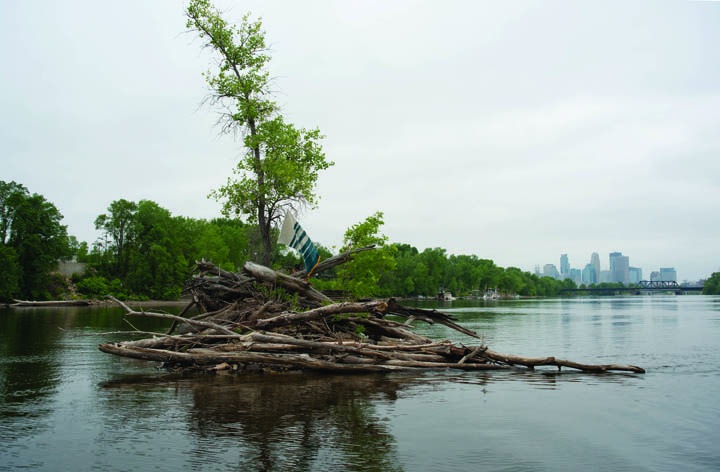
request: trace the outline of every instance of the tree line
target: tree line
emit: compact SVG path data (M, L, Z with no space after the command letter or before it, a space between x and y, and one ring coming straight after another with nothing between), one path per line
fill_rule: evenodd
M61 225L62 215L53 204L37 193L32 193L23 185L13 181L8 182L0 181L0 300L7 300L17 297L32 299L48 299L57 280L51 275L59 259L69 257L72 252L72 245L65 226Z
M14 299L101 298L109 294L122 299L177 299L197 260L206 259L226 270L236 271L248 260L259 261L264 248L257 226L237 219L221 218L206 220L172 215L170 211L150 200L130 201L123 199L115 200L94 221L100 236L91 246L68 234L60 212L54 204L18 183L0 181L0 283L0 300L6 302ZM345 230L342 246L336 249L317 244L321 257L326 260L334 253L375 244L376 250L358 254L352 261L309 280L319 289L338 291L357 297L434 297L440 291L448 291L457 296L467 296L492 290L502 294L529 297L556 297L562 289L576 288L575 282L544 277L513 267L502 268L491 260L472 255L454 255L439 247L420 249L408 243L389 242L382 232L384 217L381 211ZM271 267L288 273L303 266L298 254L280 245L272 244ZM72 259L86 264L86 271L68 280L57 274L58 261ZM703 294L720 294L720 273L715 272L706 282Z
M149 200L131 201L120 199L111 202L106 211L95 218L95 226L101 235L91 246L68 235L59 210L41 195L30 193L21 183L0 181L0 282L0 300L7 301L17 298L39 300L74 296L82 298L100 298L110 294L122 299L177 299L197 260L208 259L225 270L235 271L249 260L259 260L264 249L257 226L236 219L220 218L205 220L172 215L170 211ZM435 296L439 290L447 290L456 295L467 295L477 290L496 289L501 292L526 296L552 296L568 286L568 281L558 281L528 273L512 267L505 269L474 255L452 255L442 248L418 249L408 243L390 243L382 233L383 213L377 212L347 230L339 252L372 244L376 245L376 250L360 254L352 261L311 280L320 289L341 291L358 297L377 296ZM289 272L303 265L298 255L283 246L272 245L272 268ZM59 261L73 258L86 265L85 273L73 275L70 285L56 273ZM331 249L320 244L319 251L323 258L331 257Z

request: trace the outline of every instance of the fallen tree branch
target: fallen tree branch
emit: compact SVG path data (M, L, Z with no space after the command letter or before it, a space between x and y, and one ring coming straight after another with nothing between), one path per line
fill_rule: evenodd
M533 358L504 354L486 349L481 355L487 359L509 365L522 365L531 368L539 366L557 366L559 370L562 367L567 367L589 372L625 371L639 373L645 373L645 370L640 367L631 365L613 364L597 365L577 363L573 361L557 359L553 357Z
M342 264L351 260L353 256L359 253L375 249L376 245L372 245L364 247L358 248L337 255L325 260L321 260L311 274L315 276L336 266ZM291 274L291 277L298 278L306 278L307 272L304 268L303 270L297 271Z
M195 320L184 318L174 315L163 313L139 311L141 312L133 310L123 302L111 296L107 297L119 304L126 310L126 314L132 316L141 316L166 319L191 324L206 329L213 329L226 334L233 335L237 335L237 333L217 324L211 322Z

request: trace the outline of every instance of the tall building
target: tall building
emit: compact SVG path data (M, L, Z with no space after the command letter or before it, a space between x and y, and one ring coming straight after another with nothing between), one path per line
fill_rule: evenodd
M629 281L631 284L635 284L639 283L642 279L642 270L641 268L633 267L629 267Z
M618 258L623 256L621 252L612 252L610 253L609 254L609 270L611 274L615 272L615 266Z
M543 268L543 276L551 277L555 279L559 279L560 275L555 265L553 264L545 264Z
M593 252L591 256L591 263L589 263L593 266L595 273L594 280L596 281L593 283L599 283L600 281L600 274L601 270L599 254L597 252Z
M600 282L599 281L595 267L591 264L587 264L582 272L582 283L586 285L596 284Z
M660 268L659 275L660 275L660 279L661 281L672 282L677 282L677 274L675 269L673 268Z
M560 258L560 274L563 279L569 277L570 275L570 265L569 260L567 254L562 254Z
M619 282L625 284L629 283L629 256L623 256L621 252L613 252L609 254L610 274L610 282Z
M614 274L614 278L616 282L620 282L625 285L629 284L630 280L629 267L629 256L622 256L616 259L616 265Z

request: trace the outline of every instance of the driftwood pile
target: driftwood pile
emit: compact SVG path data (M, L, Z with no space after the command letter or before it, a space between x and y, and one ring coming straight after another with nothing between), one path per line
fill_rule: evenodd
M566 367L589 372L622 371L644 373L642 368L630 365L589 365L552 357L532 358L503 354L490 350L478 334L457 324L453 316L438 311L403 306L393 299L343 302L334 302L324 294L314 289L304 278L304 272L287 275L250 262L238 273L225 271L207 262L198 262L196 274L186 288L193 299L179 315L154 312L136 311L119 301L130 316L158 317L173 320L168 332L140 340L101 344L99 350L124 357L163 362L166 366L187 369L249 371L277 371L304 370L334 372L383 372L418 369L494 370L523 366L530 369L540 366ZM413 332L412 322L439 323L480 341L476 346L459 345L446 340L434 340ZM343 262L352 255L347 253L326 261L317 268L317 273ZM201 314L186 317L195 308Z

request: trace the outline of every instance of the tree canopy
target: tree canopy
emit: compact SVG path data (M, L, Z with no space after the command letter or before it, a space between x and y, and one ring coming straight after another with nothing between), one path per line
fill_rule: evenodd
M3 273L0 277L0 299L7 300L17 297L29 299L45 299L49 297L50 273L57 267L58 259L70 257L70 248L66 227L61 224L63 217L56 206L37 193L31 194L22 184L0 181L0 261Z
M223 202L224 216L245 216L250 223L257 224L262 245L261 262L269 267L273 252L272 229L286 211L297 211L300 207L317 205L315 190L319 172L334 164L325 158L320 142L323 137L317 129L305 130L286 122L272 98L269 74L267 67L270 58L260 20L252 21L249 14L244 15L239 25L228 24L209 0L191 0L187 8L187 28L196 32L218 60L217 71L203 74L211 91L210 101L222 112L220 123L222 131L242 135L245 152L225 185L212 192L212 196Z
M705 282L702 293L705 295L720 295L720 272L714 272Z
M157 203L149 200L131 201L124 199L114 200L95 220L95 226L102 233L89 250L87 244L67 235L65 226L61 225L62 215L54 205L38 194L31 194L22 184L0 181L0 290L0 300L7 301L18 297L44 300L52 295L53 272L59 260L75 256L87 265L86 274L73 277L80 296L101 298L109 293L123 299L134 298L177 299L197 260L206 259L229 271L235 271L248 260L253 260L262 249L254 226L237 219L219 218L208 221L173 215ZM376 250L357 254L353 260L322 274L322 279L310 279L320 289L341 290L357 297L387 296L410 297L434 297L440 289L450 291L458 297L489 289L525 296L556 296L561 289L575 287L571 280L561 281L524 272L514 267L504 268L496 266L493 261L472 255L452 255L442 248L418 249L408 243L391 243L383 233L384 215L379 211L345 230L342 251L376 244ZM272 267L292 271L301 261L292 251L279 254L275 246ZM713 290L720 278L715 273L706 283L706 292ZM319 250L325 260L331 256L329 250L319 244Z
M379 231L384 223L384 214L378 211L361 222L354 225L347 229L344 236L343 245L340 252L372 245L376 246L375 250L358 254L349 262L340 266L337 272L339 288L358 297L379 295L381 291L380 280L389 273L395 269L396 265L395 255L397 251L395 247L386 245L388 238Z

